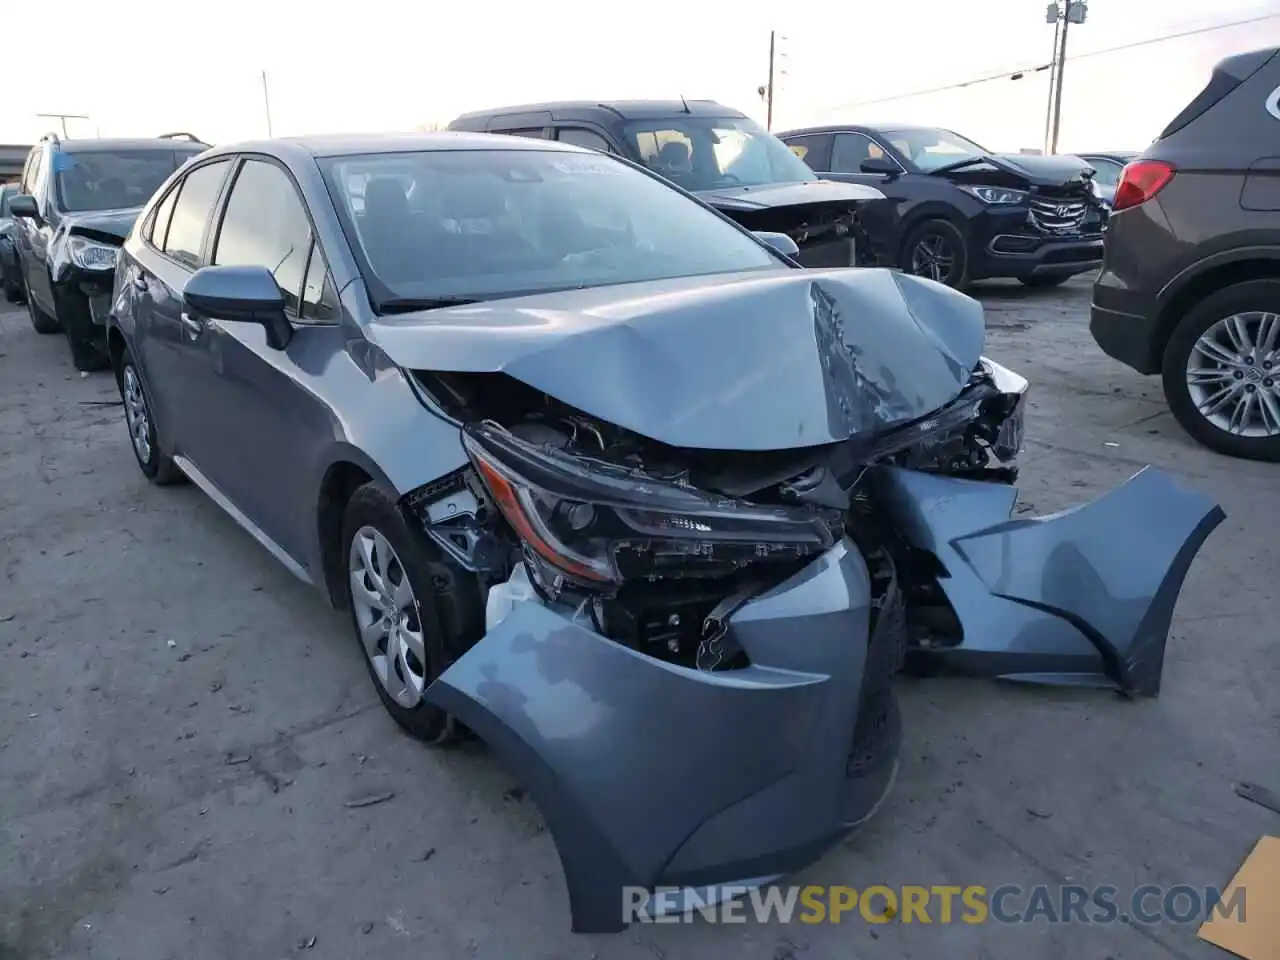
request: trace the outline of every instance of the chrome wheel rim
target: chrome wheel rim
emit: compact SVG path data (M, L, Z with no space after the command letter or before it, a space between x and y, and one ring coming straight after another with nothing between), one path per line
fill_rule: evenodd
M141 386L134 367L126 366L122 375L123 396L126 420L136 455L143 464L150 462L152 450L149 412Z
M384 535L371 526L363 526L354 534L349 551L349 572L352 602L360 641L382 686L396 703L407 709L415 708L421 701L426 682L426 652L418 605L406 572L397 554Z
M925 277L944 284L950 278L955 262L955 254L946 238L937 234L932 234L921 239L913 248L911 262L911 272L916 275Z
M1280 315L1261 311L1251 311L1232 315L1214 323L1195 342L1186 365L1186 383L1191 400L1202 417L1220 430L1243 438L1271 438L1280 434Z

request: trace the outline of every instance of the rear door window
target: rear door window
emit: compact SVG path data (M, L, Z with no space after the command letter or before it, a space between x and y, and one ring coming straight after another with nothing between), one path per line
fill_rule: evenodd
M162 250L171 258L193 269L201 266L202 249L211 214L230 166L230 159L212 162L194 169L184 178L175 203Z
M797 157L803 161L813 170L825 172L831 170L832 134L815 134L798 136L788 138L785 143Z
M557 140L602 152L610 153L614 152L608 141L601 135L591 130L578 127L567 127L558 129Z
M156 209L147 228L145 237L154 246L159 249L164 249L170 221L179 191L176 185L166 195Z

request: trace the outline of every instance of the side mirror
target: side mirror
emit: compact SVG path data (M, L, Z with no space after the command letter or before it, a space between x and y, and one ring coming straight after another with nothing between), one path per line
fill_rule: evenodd
M43 222L38 209L35 198L31 195L15 195L11 200L9 206L9 212L12 217L33 219L38 222Z
M268 345L277 350L285 349L292 337L293 329L285 314L285 298L269 269L261 266L207 266L196 271L188 281L183 293L184 307L202 315L220 320L258 323L265 327Z
M757 231L753 233L756 238L787 258L794 259L799 255L799 247L791 237L783 233L766 231Z
M860 169L861 173L880 175L892 177L899 175L901 171L897 164L888 157L870 157L860 162Z

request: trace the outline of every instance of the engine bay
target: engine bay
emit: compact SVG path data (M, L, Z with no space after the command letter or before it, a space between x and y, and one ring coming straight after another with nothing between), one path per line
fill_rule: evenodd
M724 624L738 606L792 576L845 536L858 545L883 599L891 595L906 605L910 633L934 643L959 629L937 585L938 560L906 548L878 518L868 472L883 466L998 483L1015 481L1026 382L984 359L958 397L926 418L841 443L782 451L722 451L673 448L580 412L503 374L415 373L424 400L461 427L472 465L408 495L405 506L452 562L479 578L483 594L531 588L541 603L564 610L600 634L649 656L702 671L746 666L745 655L729 643Z

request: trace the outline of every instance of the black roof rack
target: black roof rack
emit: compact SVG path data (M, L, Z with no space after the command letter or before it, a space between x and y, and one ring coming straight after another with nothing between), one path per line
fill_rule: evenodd
M206 143L189 132L175 132L163 133L159 135L158 139L183 139L193 143L202 144Z

